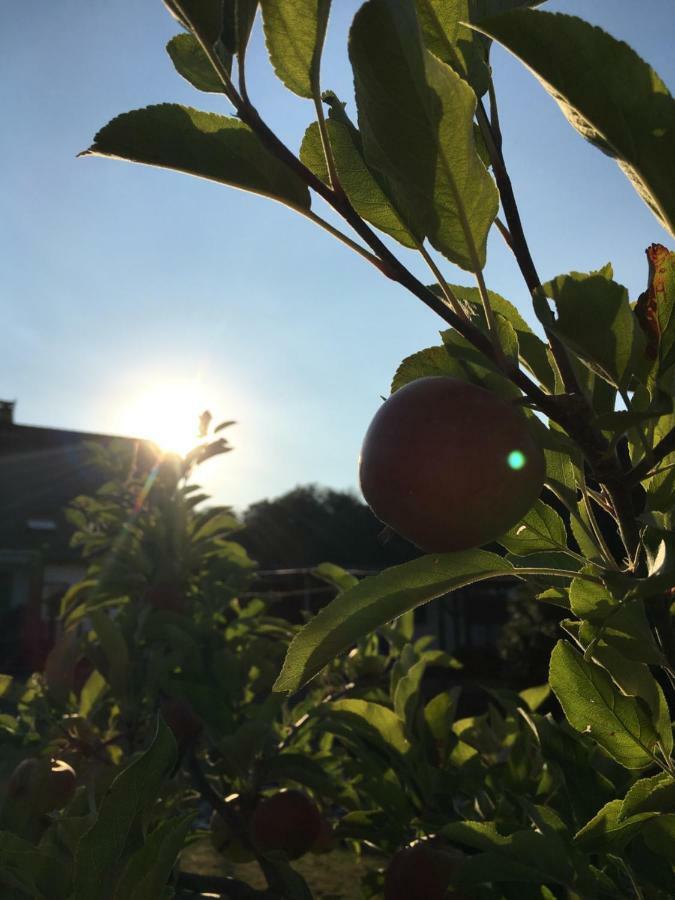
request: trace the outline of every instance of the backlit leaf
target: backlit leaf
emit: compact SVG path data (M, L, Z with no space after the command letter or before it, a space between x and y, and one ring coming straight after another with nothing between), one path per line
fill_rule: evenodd
M318 68L328 20L330 0L261 0L265 38L270 59L277 75L287 88L302 97L311 98L318 90Z
M419 605L442 595L453 589L481 580L511 573L513 569L509 563L494 554L481 550L473 550L450 554L428 555L361 580L356 586L342 593L324 608L299 632L290 645L282 671L274 687L275 691L296 691L310 680L329 662L365 635Z
M627 768L640 769L653 764L653 751L658 739L649 715L637 701L620 693L605 670L592 663L588 663L565 641L559 641L552 654L550 668L550 682L570 724L580 732L587 733L615 759Z
M110 122L97 134L93 145L81 155L110 157L172 169L263 195L297 208L310 208L309 190L294 173L267 151L253 132L239 120L174 104L162 104L122 114Z
M599 28L573 16L528 10L516 10L498 17L482 21L475 27L483 33L500 42L528 67L557 101L569 122L586 138L615 159L664 227L675 235L675 182L672 177L672 160L675 141L675 103L663 81L628 45L614 38Z
M484 267L487 235L498 210L497 188L478 155L473 132L473 119L476 103L475 93L452 69L424 48L413 0L368 0L357 13L351 30L349 49L354 73L359 125L366 162L386 180L387 192L419 240L427 236L433 246L453 262L471 271Z

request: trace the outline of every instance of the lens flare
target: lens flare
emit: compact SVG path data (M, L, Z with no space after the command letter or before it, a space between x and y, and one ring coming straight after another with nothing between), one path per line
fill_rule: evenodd
M526 456L519 450L512 450L507 457L507 465L513 470L520 470L526 465Z

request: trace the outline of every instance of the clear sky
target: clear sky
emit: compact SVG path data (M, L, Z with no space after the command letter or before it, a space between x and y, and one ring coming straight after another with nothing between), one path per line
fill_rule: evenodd
M217 417L239 420L229 434L237 452L206 464L200 480L221 500L239 507L310 481L339 488L355 487L359 444L401 358L436 342L442 323L420 303L334 239L277 203L182 175L108 160L74 158L113 115L157 102L175 101L228 114L225 99L196 92L175 73L163 46L178 29L159 0L24 0L0 5L0 101L3 113L0 139L0 399L18 399L18 422L104 432L143 431L137 414L138 398L166 382L180 386L198 379L203 402ZM582 141L534 78L497 46L492 55L505 139L505 151L535 261L543 279L572 269L586 271L610 261L634 299L645 286L647 245L670 241L613 162ZM582 15L630 43L674 89L673 0L554 0L546 9ZM277 83L267 61L258 23L249 54L248 88L261 113L294 149L313 116L312 104L288 93ZM323 87L334 89L354 110L345 39L357 0L335 0L323 67ZM489 241L487 285L513 301L531 322L528 295L512 259L495 232ZM442 266L448 280L469 284L471 276L447 263ZM428 280L425 267L411 252L399 250L409 267Z

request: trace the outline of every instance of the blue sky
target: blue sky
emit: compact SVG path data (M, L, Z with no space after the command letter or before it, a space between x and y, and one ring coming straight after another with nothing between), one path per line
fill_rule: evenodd
M226 100L196 92L176 74L163 48L177 28L159 0L58 0L24 0L0 10L0 51L5 74L0 83L3 124L0 134L0 248L0 399L17 399L19 422L105 432L126 430L137 397L157 384L201 379L204 403L219 417L239 420L229 434L237 452L206 464L199 480L221 500L240 507L307 482L354 488L360 441L401 358L436 342L441 322L415 299L312 224L271 201L172 173L100 159L75 159L101 126L119 112L169 100L228 114ZM585 143L567 124L554 102L519 64L496 46L492 55L505 139L505 151L533 255L542 279L573 269L585 271L610 261L634 299L645 286L647 245L670 241L613 162ZM673 0L554 0L546 8L583 16L629 42L674 89ZM287 93L276 81L268 63L258 23L249 54L248 88L263 117L296 149L312 116L312 104ZM353 105L345 39L357 0L335 0L321 81ZM489 241L487 285L513 301L531 322L528 295L513 261L496 232ZM411 252L399 250L409 267L427 280L425 267ZM471 283L469 275L445 263L443 269L449 281Z

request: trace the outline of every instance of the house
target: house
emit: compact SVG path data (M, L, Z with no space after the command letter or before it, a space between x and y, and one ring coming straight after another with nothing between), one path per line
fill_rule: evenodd
M113 441L128 441L134 444L146 465L151 466L157 456L157 449L151 442L98 434L18 424L14 420L15 402L0 401L0 672L30 671L39 666L50 641L50 632L58 599L68 587L82 578L86 570L78 552L69 546L72 530L63 511L75 496L95 493L105 477L91 457L91 444L107 446Z

